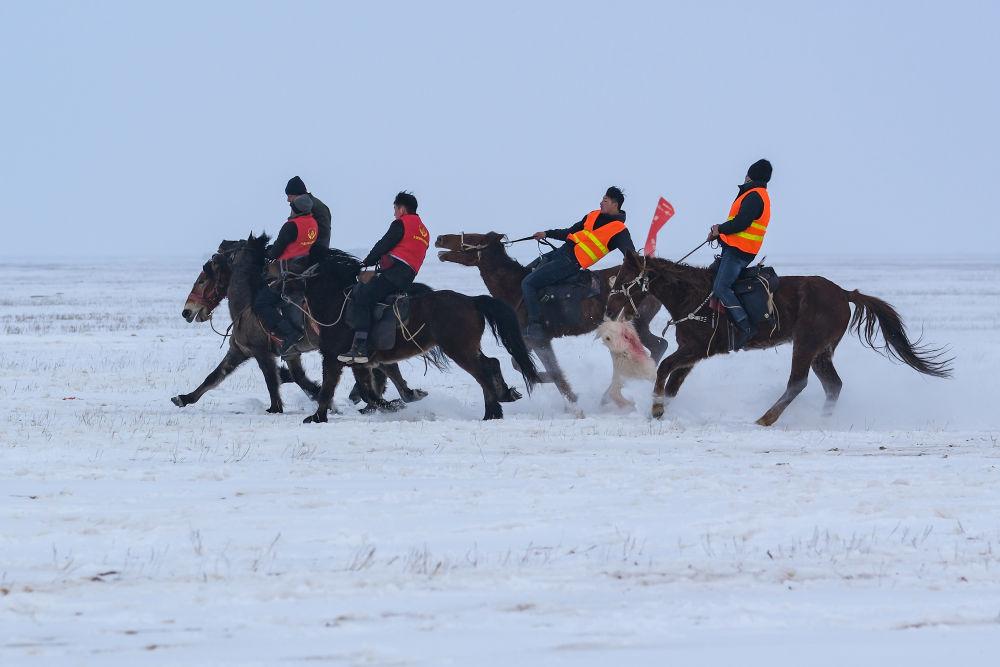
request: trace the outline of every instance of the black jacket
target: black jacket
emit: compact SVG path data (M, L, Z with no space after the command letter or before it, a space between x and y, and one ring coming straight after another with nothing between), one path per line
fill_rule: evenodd
M612 236L607 247L612 250L619 250L624 256L629 252L635 252L635 247L628 228ZM569 234L574 234L583 231L586 215L580 221L568 228L560 229L551 229L546 231L546 237L566 242ZM599 214L594 225L595 230L613 221L626 222L626 213L622 211L617 214ZM569 253L576 260L573 252L574 244L567 243L561 249Z
M390 251L403 240L404 232L404 226L401 220L395 219L390 223L389 228L382 238L378 241L363 261L364 266L374 266L379 260L384 255Z
M329 249L331 240L332 216L329 207L310 192L309 195L313 201L312 214L316 220L318 225L318 235L313 247Z
M750 193L742 202L736 215L733 219L719 225L719 234L735 234L743 231L750 227L751 223L763 214L764 206L763 199L756 193ZM766 183L750 182L740 186L737 198L749 190L756 188L766 188ZM720 239L720 244L750 261L754 259L754 255L728 245Z

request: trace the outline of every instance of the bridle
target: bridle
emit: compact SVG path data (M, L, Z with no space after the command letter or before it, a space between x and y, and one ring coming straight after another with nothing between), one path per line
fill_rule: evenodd
M619 293L626 298L633 309L633 313L638 313L638 307L631 293L634 288L638 287L640 294L644 295L649 293L650 283L651 279L647 267L647 257L642 254L640 271L632 280L612 288L609 293L609 299ZM624 305L618 315L619 318L624 311Z
M210 285L195 286L187 297L188 300L199 305L208 310L209 316L225 297L221 282L219 278L223 271L228 270L230 261L227 255L216 252L204 266L203 270Z

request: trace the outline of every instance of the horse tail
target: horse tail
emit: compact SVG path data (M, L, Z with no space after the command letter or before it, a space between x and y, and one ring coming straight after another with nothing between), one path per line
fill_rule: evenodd
M862 343L886 357L900 361L921 373L935 377L946 378L952 376L952 365L953 357L943 358L948 351L944 348L932 348L921 344L922 336L913 341L908 339L901 317L893 307L885 301L854 290L846 293L847 300L856 306L849 326L858 336ZM874 338L881 331L885 344L880 346Z
M524 341L516 314L508 305L499 300L489 296L475 296L473 300L477 309L485 318L494 336L503 346L515 361L526 383L529 392L535 385L541 381L534 362Z

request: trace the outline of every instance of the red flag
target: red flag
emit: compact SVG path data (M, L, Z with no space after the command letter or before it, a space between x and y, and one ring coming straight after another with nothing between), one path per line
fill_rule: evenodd
M643 251L646 256L651 256L655 254L656 242L656 238L659 231L674 214L675 211L673 207L665 198L661 197L654 213L647 238L644 246Z

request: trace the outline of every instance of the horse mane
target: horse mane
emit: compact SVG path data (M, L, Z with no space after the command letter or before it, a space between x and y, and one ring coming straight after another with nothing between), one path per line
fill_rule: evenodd
M708 267L698 267L661 258L653 257L645 257L647 269L655 272L657 277L670 284L695 287L712 284L712 273Z
M318 276L320 280L334 283L341 287L356 281L361 269L361 262L354 256L344 251L335 248L314 250L311 257L319 266Z

